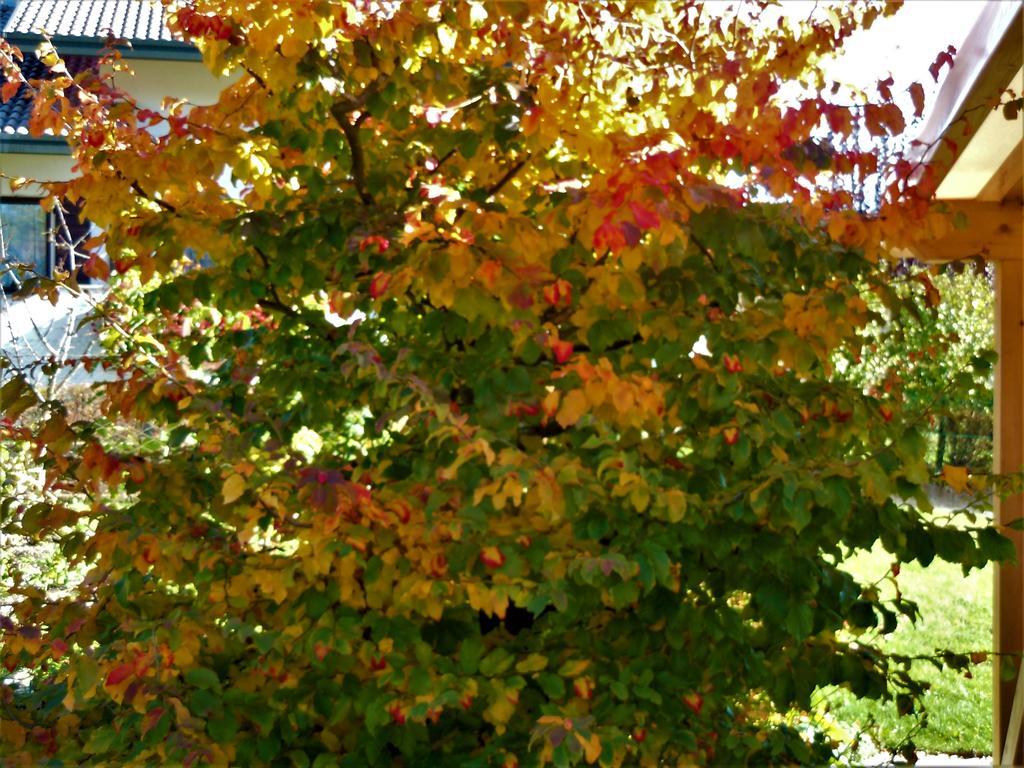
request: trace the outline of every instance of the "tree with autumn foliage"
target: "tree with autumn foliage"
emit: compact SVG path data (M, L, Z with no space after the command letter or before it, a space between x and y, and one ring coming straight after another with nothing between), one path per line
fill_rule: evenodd
M31 129L68 135L81 176L50 188L49 205L70 198L102 229L114 290L98 309L114 380L97 386L101 416L76 421L14 377L0 392L8 440L29 444L46 479L41 494L4 499L1 530L59 544L82 578L57 595L15 579L13 615L1 617L3 664L32 676L0 688L1 753L10 764L390 766L665 765L826 761L834 745L793 728L784 713L805 708L816 687L837 684L911 708L920 689L905 659L879 651L872 639L917 610L908 598L886 599L842 570L845 558L880 541L896 563L938 557L974 568L1008 552L996 529L933 520L928 514L923 432L903 416L899 390L869 393L833 377L832 362L877 317L860 292L885 286L884 249L945 225L928 211L929 172L904 159L887 180L881 216L858 213L833 175L875 172L870 150L814 155L816 136L852 130L854 113L879 133L899 133L905 122L887 89L855 103L832 103L816 63L895 4L842 4L793 17L770 5L555 0L491 3L198 0L180 5L171 22L231 84L213 106L139 110L107 81L54 76L40 91ZM82 255L96 274L107 270L98 252Z

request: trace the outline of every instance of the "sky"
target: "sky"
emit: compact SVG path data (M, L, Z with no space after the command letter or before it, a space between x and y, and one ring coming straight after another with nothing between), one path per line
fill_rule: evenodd
M910 107L909 98L899 99L898 94L906 95L908 86L917 80L925 87L927 111L939 86L927 70L940 51L953 44L958 50L986 3L981 0L908 0L894 15L877 20L870 29L857 32L845 43L842 55L826 66L828 76L845 84L873 90L877 83L891 74L895 82L891 91L904 108ZM948 68L942 67L942 76L948 72Z

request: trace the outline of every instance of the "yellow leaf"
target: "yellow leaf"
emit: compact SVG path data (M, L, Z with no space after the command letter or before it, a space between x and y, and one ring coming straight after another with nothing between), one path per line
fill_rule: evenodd
M308 49L308 45L306 41L296 35L286 35L280 45L281 54L288 58L299 58L305 54Z
M61 716L58 720L56 726L57 735L59 739L67 739L69 735L75 732L80 721L78 716L69 714Z
M174 697L170 697L169 700L175 712L177 724L182 725L188 723L191 719L191 715L189 711L180 700Z
M945 465L942 472L943 478L948 485L954 490L959 493L967 489L968 481L968 472L966 467Z
M564 427L570 426L576 423L583 414L587 411L588 403L584 394L581 390L573 390L567 394L563 400L556 417L557 422Z
M482 611L489 615L494 615L501 619L505 617L509 600L506 593L493 589L489 589L473 582L465 584L465 591L471 607L475 610Z
M484 712L484 719L494 725L497 733L502 734L506 729L506 725L512 717L518 704L518 692L514 690L506 690L496 686L491 705Z
M558 674L563 677L579 677L590 665L590 660L572 660L564 663L558 670Z
M12 745L15 749L19 749L25 744L26 731L21 725L11 720L3 720L0 724L0 738L2 741Z
M632 504L637 511L642 513L647 507L650 501L650 492L648 487L644 484L640 483L633 488L630 494L630 500Z
M593 764L598 760L601 754L602 748L600 740L597 734L591 733L588 737L584 738L578 731L575 735L580 744L584 750L584 755L587 762Z
M540 654L531 654L516 664L516 669L520 674L525 674L538 672L546 668L548 661L546 657Z
M245 479L239 474L233 474L225 480L222 489L222 495L225 503L230 504L237 500L245 491Z
M677 489L670 489L663 497L666 507L668 520L673 523L678 523L683 519L686 513L687 505L687 499L685 494L681 491Z
M548 392L543 401L542 407L545 414L549 416L554 414L557 411L560 400L560 392L557 390L553 390Z

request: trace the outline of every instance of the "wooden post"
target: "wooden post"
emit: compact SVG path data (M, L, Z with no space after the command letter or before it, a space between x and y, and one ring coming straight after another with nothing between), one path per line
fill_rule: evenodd
M996 348L999 354L995 379L994 448L994 469L998 472L1017 472L1024 464L1024 264L1019 255L1022 245L1017 243L1017 256L996 260ZM1024 532L1006 531L1017 548L1018 565L995 565L993 638L995 651L1003 653L1022 653L1024 647ZM1015 688L1014 681L1001 682L1000 661L997 655L994 659L994 740L993 763L999 764L1010 719ZM1008 522L1024 516L1024 496L1018 495L995 503L995 519L997 523ZM1024 753L1018 745L1011 764L1024 764Z

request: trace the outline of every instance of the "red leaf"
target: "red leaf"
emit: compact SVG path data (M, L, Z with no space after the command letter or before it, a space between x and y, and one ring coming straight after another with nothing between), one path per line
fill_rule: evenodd
M391 275L387 273L379 272L372 278L370 289L370 296L375 299L380 298L386 291L390 282Z
M380 235L371 235L361 239L359 246L359 251L363 253L367 248L375 245L378 253L383 253L389 248L390 244L389 239Z
M110 271L109 266L105 260L97 254L93 254L88 259L83 266L83 270L87 276L104 280L108 280L110 276Z
M660 224L660 218L655 212L636 202L630 202L629 205L633 213L635 222L640 229L652 229L657 228Z
M480 559L488 568L495 569L499 568L505 563L505 556L498 547L491 546L483 548L480 554Z
M559 279L547 286L543 290L543 295L548 304L552 306L558 306L564 303L567 306L571 306L572 300L572 285L563 279Z
M886 80L880 80L878 84L879 92L886 101L891 101L892 99L891 87L894 83L894 78L890 75Z
M626 244L626 238L620 226L609 220L607 220L597 228L594 234L593 242L595 251L607 249L614 253L622 249Z
M51 651L54 659L59 660L67 651L68 647L67 643L60 639L56 639L51 642Z
M930 279L927 274L921 273L914 275L913 279L921 283L924 288L926 302L929 307L933 307L938 306L941 302L941 295Z
M950 46L944 51L940 52L933 63L929 67L929 71L936 82L938 82L942 66L945 62L951 68L955 65L951 54L955 54L956 50L954 46Z
M106 679L105 686L110 687L116 686L134 674L134 667L130 664L123 664L109 671Z
M158 706L147 713L143 724L142 733L144 735L154 727L157 725L165 710L161 707Z
M925 104L925 94L923 86L919 83L915 82L909 88L912 101L914 105L914 116L919 118L923 115Z
M573 350L573 345L571 342L562 340L553 340L548 343L558 364L563 364L572 356Z

